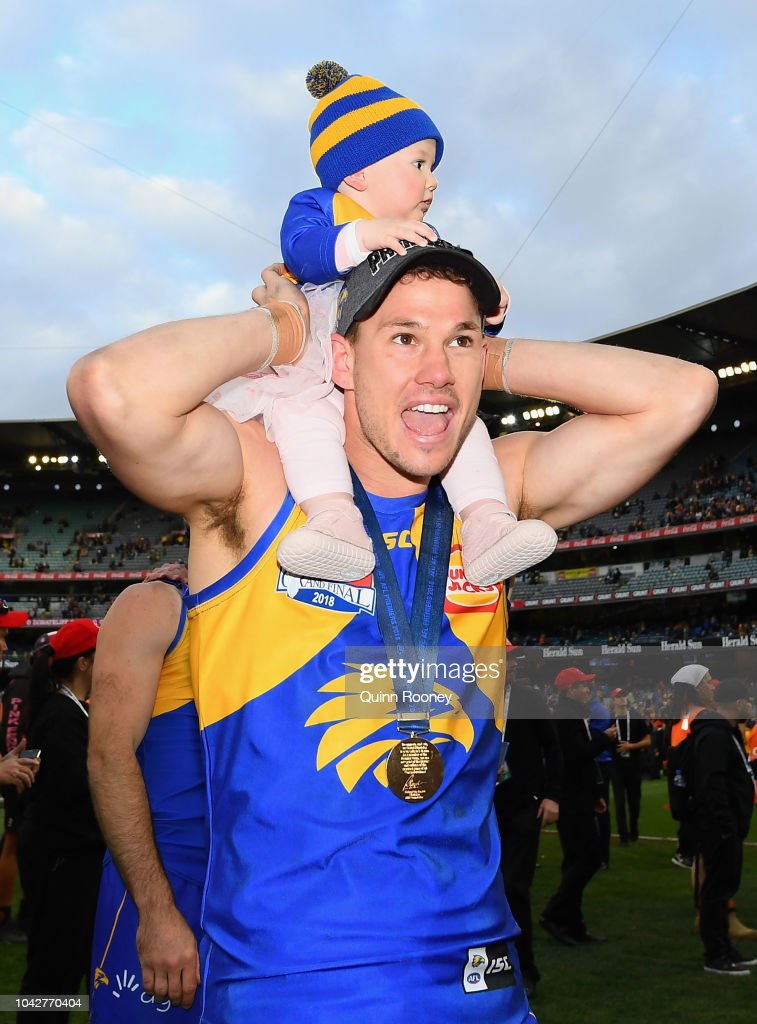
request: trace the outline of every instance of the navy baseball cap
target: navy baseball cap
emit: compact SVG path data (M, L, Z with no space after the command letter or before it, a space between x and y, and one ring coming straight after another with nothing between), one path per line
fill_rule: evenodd
M424 245L404 241L406 251L402 255L389 248L375 250L348 275L339 296L335 331L344 337L354 323L365 320L375 313L392 287L413 266L435 266L448 267L466 276L470 283L471 290L483 316L493 313L498 307L501 293L498 281L469 251L441 239L437 239Z

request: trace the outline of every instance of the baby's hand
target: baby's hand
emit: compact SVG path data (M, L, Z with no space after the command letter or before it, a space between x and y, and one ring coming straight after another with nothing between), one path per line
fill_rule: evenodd
M433 228L421 221L397 218L379 218L372 220L362 220L357 222L356 232L357 242L363 250L372 251L383 248L389 248L401 255L405 254L405 248L402 244L403 241L424 245L437 239L437 235Z
M498 325L503 323L509 308L510 302L510 295L500 281L499 283L500 291L500 301L497 310L493 313L486 317L486 323L493 325Z

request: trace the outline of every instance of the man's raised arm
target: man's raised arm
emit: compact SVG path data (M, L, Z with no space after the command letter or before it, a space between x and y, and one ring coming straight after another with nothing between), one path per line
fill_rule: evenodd
M229 315L180 321L153 327L84 356L73 367L68 378L68 395L75 415L121 481L142 498L160 507L187 514L199 503L226 499L239 492L243 475L242 456L236 432L224 415L202 401L214 388L235 377L271 365L291 362L300 353L307 330L307 304L297 289L270 268L262 273L267 285L266 307Z
M519 518L541 517L556 528L573 524L614 506L648 481L675 453L709 415L717 399L717 378L703 366L669 357L610 346L517 340L512 345L506 367L507 384L512 393L557 400L585 413L547 433L524 432L501 439L495 444L512 506L519 509Z

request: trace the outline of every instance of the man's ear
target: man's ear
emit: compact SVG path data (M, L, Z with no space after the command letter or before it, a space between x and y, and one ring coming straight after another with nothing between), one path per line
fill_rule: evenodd
M367 187L364 170L360 170L348 175L343 179L343 182L350 187L359 192L365 191Z
M346 391L353 390L353 378L354 356L353 345L348 340L338 333L333 333L331 337L332 351L332 379L334 383Z

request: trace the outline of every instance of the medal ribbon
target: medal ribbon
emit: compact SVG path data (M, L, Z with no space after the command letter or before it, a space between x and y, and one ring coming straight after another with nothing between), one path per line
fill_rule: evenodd
M377 516L359 479L351 467L356 504L362 514L365 527L372 541L376 560L374 579L376 585L377 617L380 632L385 645L391 644L402 658L419 661L428 654L435 659L441 630L454 516L446 495L438 479L432 480L428 489L410 620L407 614L396 575ZM422 670L419 687L417 675L414 684L392 678L397 701L399 731L410 734L429 732L429 711L417 715L402 711L401 689L410 690L414 695L431 692L434 683L427 687Z

